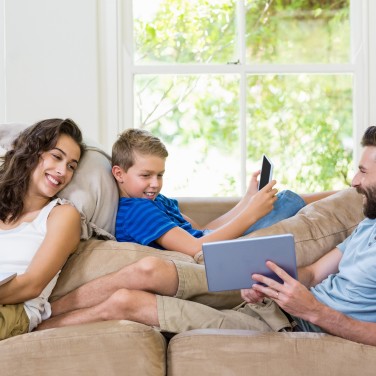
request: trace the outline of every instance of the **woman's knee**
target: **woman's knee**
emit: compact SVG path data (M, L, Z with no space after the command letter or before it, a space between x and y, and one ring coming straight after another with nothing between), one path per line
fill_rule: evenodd
M147 256L137 262L137 270L139 274L149 278L155 277L157 275L166 276L168 269L174 270L175 268L173 262L157 257L151 256Z
M106 301L102 303L103 315L105 320L117 320L126 319L126 313L134 303L136 301L131 290L123 289L119 289L110 296Z

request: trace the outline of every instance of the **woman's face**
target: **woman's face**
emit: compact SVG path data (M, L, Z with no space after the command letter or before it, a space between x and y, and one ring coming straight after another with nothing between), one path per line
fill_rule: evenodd
M41 196L50 198L54 196L66 186L71 181L74 172L78 166L78 162L80 158L80 147L71 137L65 134L61 134L58 139L56 146L52 149L43 153L40 157L39 162L33 173L31 175L31 179L29 189L29 193L33 195Z

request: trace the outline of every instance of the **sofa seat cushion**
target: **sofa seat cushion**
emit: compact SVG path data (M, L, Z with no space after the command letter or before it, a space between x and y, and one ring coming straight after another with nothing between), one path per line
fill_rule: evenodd
M60 274L56 285L49 299L53 301L64 295L83 284L97 277L116 271L129 264L133 263L142 258L148 256L155 256L168 259L173 259L190 262L194 262L193 257L177 252L167 251L163 251L150 247L128 242L118 242L110 240L101 240L92 238L81 242L76 252L72 254L64 266Z
M42 376L47 375L61 376L72 375L88 376L97 375L166 375L166 341L162 334L148 326L128 321L110 321L98 323L73 326L30 333L4 340L0 342L0 361L2 365L1 376L37 375Z
M177 335L170 341L167 352L167 363L168 375L188 376L193 375L254 375L283 376L302 375L306 376L329 375L374 375L376 367L376 347L359 344L326 334L310 333L265 333L242 330L218 330L203 329L185 332Z

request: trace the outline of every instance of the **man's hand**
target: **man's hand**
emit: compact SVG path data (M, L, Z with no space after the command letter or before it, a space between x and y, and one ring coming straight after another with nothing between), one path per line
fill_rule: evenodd
M266 265L284 281L284 284L279 283L272 279L258 274L251 275L253 280L263 283L265 285L255 284L251 287L256 292L272 299L283 309L287 312L295 316L299 317L308 321L312 321L315 317L321 305L309 291L305 286L295 279L274 263L270 261L267 261ZM243 294L246 296L256 296L249 294Z

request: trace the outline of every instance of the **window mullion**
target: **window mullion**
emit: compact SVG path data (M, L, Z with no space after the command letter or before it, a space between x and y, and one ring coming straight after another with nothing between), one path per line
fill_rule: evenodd
M0 21L1 19L0 28L0 122L7 122L6 113L6 102L7 104L6 97L6 66L5 59L6 47L5 37L6 39L5 31L5 25L6 27L5 18L5 4L4 0L0 0Z
M240 122L239 126L240 134L239 140L240 144L240 186L242 195L245 193L247 185L247 126L246 119L247 97L247 75L245 67L246 67L246 20L244 0L238 0L237 5L238 31L237 36L239 59L241 71L240 76Z

